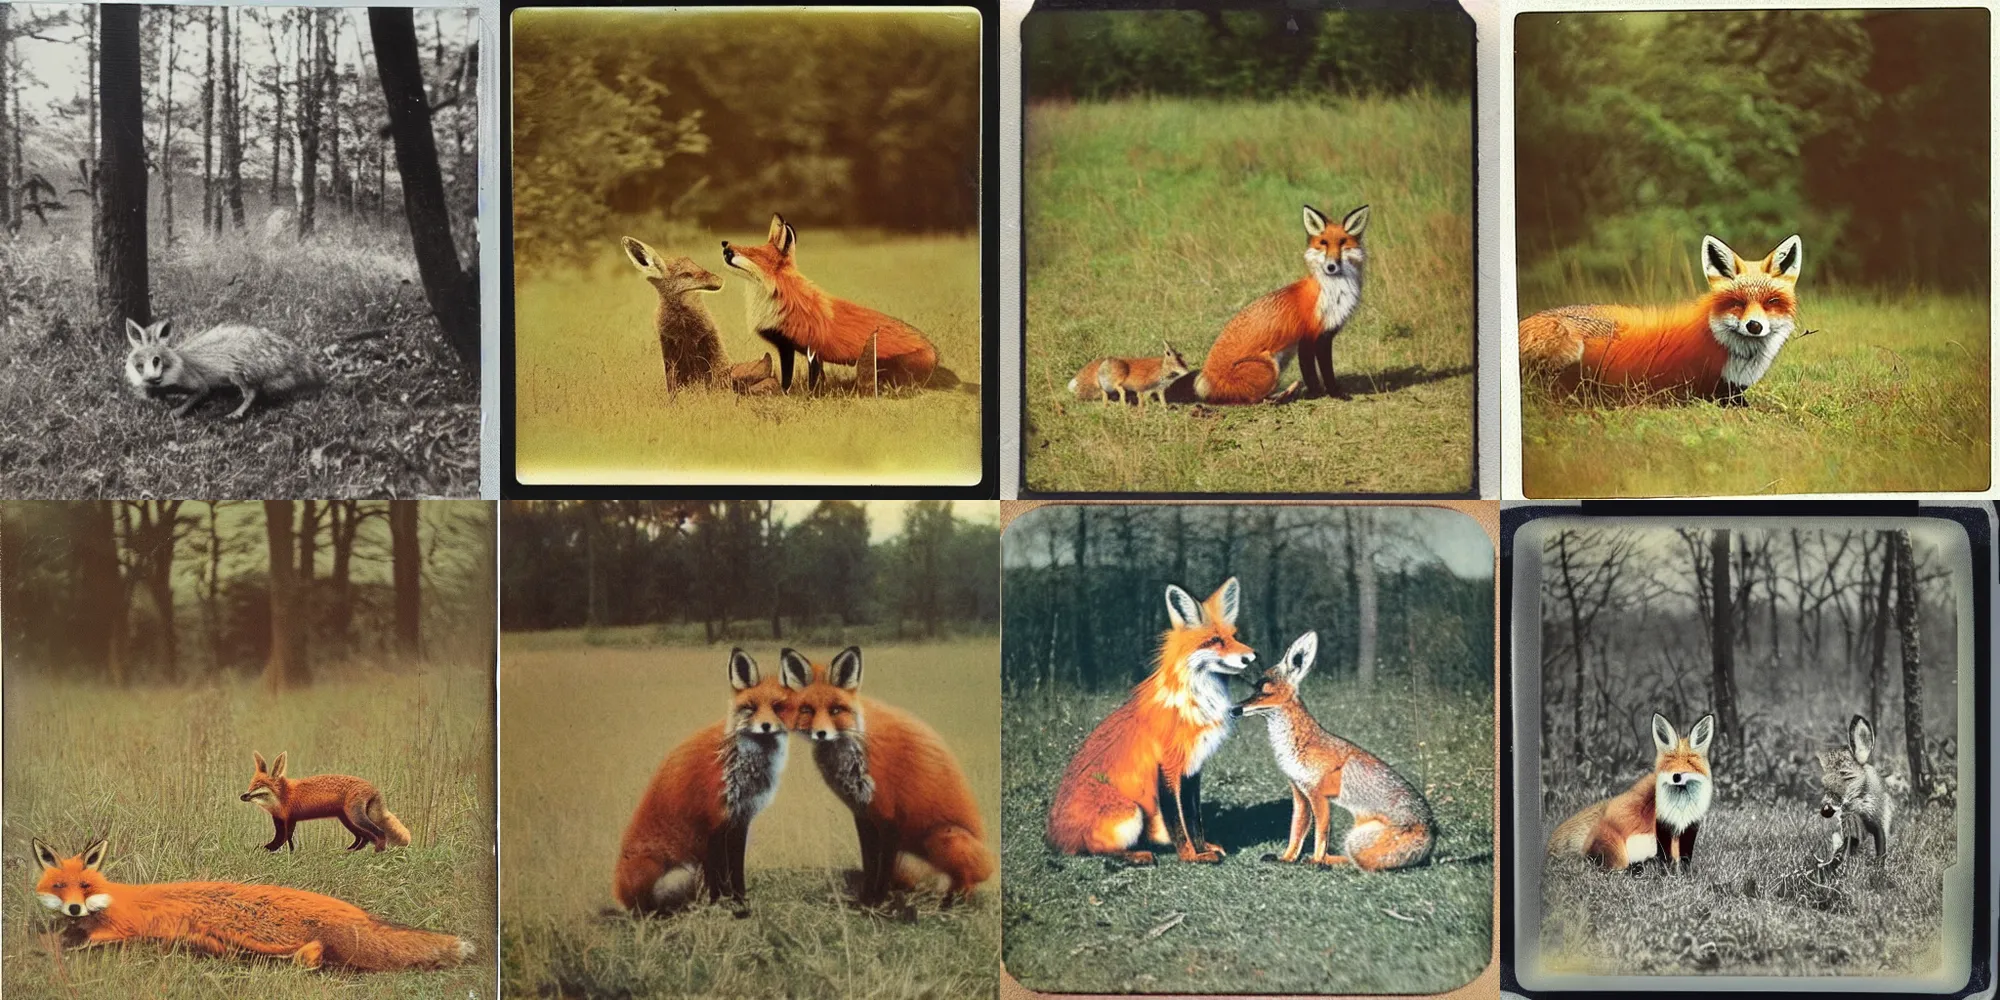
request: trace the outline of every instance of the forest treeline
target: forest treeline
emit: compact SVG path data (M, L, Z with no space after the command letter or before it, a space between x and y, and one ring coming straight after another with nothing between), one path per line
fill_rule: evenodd
M520 12L513 17L512 98L516 254L530 260L560 260L594 253L616 237L613 217L641 214L696 226L762 230L774 211L801 227L868 227L909 232L970 230L979 223L981 80L981 23L974 13L683 12Z
M1439 3L1418 11L1298 10L1274 6L1250 11L1211 6L1204 10L1092 12L1041 10L1030 14L1023 24L1024 73L1031 99L1099 99L1136 95L1263 99L1339 95L1395 95L1419 90L1450 95L1469 95L1473 81L1474 25L1455 3Z
M535 501L507 503L502 519L502 627L513 630L649 625L698 625L703 641L844 636L866 633L883 639L934 638L962 632L992 633L999 620L999 543L997 527L958 518L947 501L920 501L907 506L898 534L871 542L869 514L863 502L823 501L794 521L770 501Z
M138 500L0 503L0 600L4 600L5 657L8 670L43 671L120 686L200 680L228 673L257 674L274 690L311 685L317 666L351 660L390 662L418 658L462 643L476 650L491 649L491 508L479 502L359 501L208 501Z
M1597 775L1617 775L1651 761L1642 723L1656 710L1683 726L1707 711L1716 713L1719 736L1712 750L1723 790L1791 788L1806 792L1818 773L1798 765L1806 749L1830 739L1852 714L1867 715L1882 735L1883 755L1923 796L1948 797L1954 784L1959 618L1953 575L1936 552L1904 530L1771 530L1590 528L1557 529L1544 541L1540 587L1545 754L1555 752L1567 766L1594 761Z
M1272 663L1301 632L1319 633L1318 673L1372 680L1378 677L1410 678L1487 691L1493 679L1494 590L1491 576L1468 579L1451 572L1431 547L1427 527L1456 513L1355 507L1328 508L1269 505L1077 505L1041 507L1010 524L1006 537L1003 680L1012 693L1043 689L1124 690L1154 670L1159 637L1169 626L1163 592L1172 583L1204 600L1231 575L1243 586L1237 634L1258 650L1261 662Z
M1761 10L1639 14L1527 14L1516 19L1516 219L1523 280L1619 282L1663 259L1687 262L1671 272L1676 285L1699 283L1696 248L1703 233L1714 234L1748 257L1760 257L1794 232L1804 236L1807 278L1889 288L1984 289L1989 281L1989 13L1970 9L1846 11Z

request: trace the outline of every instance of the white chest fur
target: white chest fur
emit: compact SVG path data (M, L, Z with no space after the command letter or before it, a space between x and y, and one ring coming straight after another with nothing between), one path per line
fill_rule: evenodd
M1316 305L1318 327L1322 334L1336 332L1346 324L1360 303L1362 276L1360 265L1350 263L1344 267L1340 275L1326 275L1323 270L1316 272L1319 293Z

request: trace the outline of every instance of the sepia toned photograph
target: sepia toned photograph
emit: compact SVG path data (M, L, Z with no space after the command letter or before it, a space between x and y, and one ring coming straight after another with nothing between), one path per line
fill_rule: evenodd
M162 501L0 502L0 686L4 686L5 928L0 938L0 982L9 998L208 997L384 998L491 995L495 972L494 507L481 501Z
M512 462L518 484L972 486L983 480L984 287L982 281L984 38L992 28L976 7L729 8L519 8L509 14L512 243Z
M1486 528L1462 511L1421 506L1062 504L1035 507L1010 522L1003 536L1003 958L1008 974L1033 991L1063 993L1309 994L1440 993L1466 985L1492 963L1495 880L1495 550Z
M509 847L502 893L503 990L508 996L981 998L998 994L999 538L996 502L900 501L512 502L504 506L501 651L503 838Z
M1712 10L1520 14L1516 19L1513 147L1519 344L1521 491L1530 498L1734 496L1858 492L1985 491L1991 483L1990 10L1966 9Z
M1045 493L1468 494L1475 488L1473 21L1452 1L1363 10L1318 3L1117 11L1037 8L1022 23L1024 323L1022 448L1024 490Z
M1516 536L1518 607L1529 611L1516 631L1519 854L1516 859L1520 981L1531 986L1637 985L1645 976L1714 978L1799 989L1833 978L1869 980L1873 990L1950 988L1965 981L1971 929L1973 767L1974 563L1966 528L1946 518L1650 519L1553 517L1532 521Z
M476 497L479 487L481 349L477 269L479 16L469 8L8 4L0 7L0 356L0 405L21 416L0 429L0 495L58 499L99 496Z

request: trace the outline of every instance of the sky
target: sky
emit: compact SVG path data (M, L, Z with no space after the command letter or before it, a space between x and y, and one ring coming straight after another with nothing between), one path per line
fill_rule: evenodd
M871 543L878 543L900 533L906 508L915 501L891 500L871 500L862 502L868 513L871 529ZM987 524L998 523L998 501L961 500L952 502L956 516L965 521ZM795 524L803 520L820 501L811 500L781 500L775 502L786 523Z

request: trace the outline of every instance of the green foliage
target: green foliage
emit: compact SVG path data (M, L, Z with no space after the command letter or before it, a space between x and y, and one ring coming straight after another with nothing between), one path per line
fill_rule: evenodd
M606 236L610 215L641 213L698 225L761 227L774 210L801 226L864 226L911 232L964 231L978 226L981 25L975 15L958 13L542 11L514 15L516 232L531 260L586 257Z
M1023 23L1024 70L1031 100L1062 98L1092 100L1134 95L1257 98L1406 93L1419 90L1460 96L1470 93L1473 67L1473 24L1454 4L1438 4L1424 10L1396 11L1194 10L1105 12L1035 11Z
M1749 258L1761 257L1792 232L1805 236L1808 280L1984 289L1988 274L1987 15L1982 9L1920 11L1710 11L1645 14L1525 14L1516 19L1516 212L1523 287L1554 290L1581 282L1613 282L1662 259L1683 282L1700 278L1694 258L1700 235L1711 232Z

